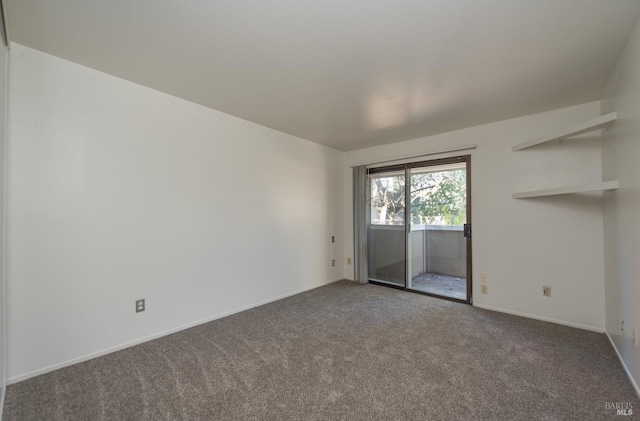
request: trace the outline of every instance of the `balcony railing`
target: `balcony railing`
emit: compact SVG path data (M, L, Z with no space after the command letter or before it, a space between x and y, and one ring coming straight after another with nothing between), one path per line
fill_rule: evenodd
M425 273L441 274L455 277L466 278L466 239L463 234L463 226L439 225L411 225L411 254L410 252L412 278ZM404 236L404 225L371 225L369 232L369 272L372 277L378 276L382 278L402 280L404 276L405 253Z

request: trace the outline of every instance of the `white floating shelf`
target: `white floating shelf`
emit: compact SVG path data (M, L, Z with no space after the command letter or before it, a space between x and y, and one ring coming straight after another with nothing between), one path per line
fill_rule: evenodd
M613 112L576 125L550 133L544 136L528 141L517 144L512 147L512 151L517 151L532 147L541 144L557 140L560 140L578 135L601 128L611 122L615 121L617 118L617 112Z
M513 193L513 199L519 199L559 195L578 193L598 191L610 191L618 189L618 180L612 181L579 185L548 189Z

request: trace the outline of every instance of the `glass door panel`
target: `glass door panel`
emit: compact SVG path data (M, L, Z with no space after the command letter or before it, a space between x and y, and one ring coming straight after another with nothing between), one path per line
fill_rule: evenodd
M409 168L407 176L410 185L409 218L410 227L407 239L408 254L410 264L407 268L407 288L436 295L467 301L467 238L464 234L464 226L467 222L467 162L452 163Z
M391 171L369 174L369 201L370 217L368 233L368 267L370 280L387 283L399 286L405 287L406 272L405 223L405 170Z

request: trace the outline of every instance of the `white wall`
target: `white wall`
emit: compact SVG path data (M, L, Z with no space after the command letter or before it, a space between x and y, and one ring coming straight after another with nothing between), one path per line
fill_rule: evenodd
M472 151L472 197L474 305L506 311L602 331L604 327L604 313L602 200L599 193L592 195L572 195L522 200L512 200L512 191L576 184L601 180L601 141L599 132L587 134L578 139L564 141L561 145L551 144L519 152L511 152L512 145L601 114L599 101L586 104L389 145L348 152L345 158L345 186L344 191L345 215L352 215L352 179L350 166L380 160L425 153L477 143L477 149ZM352 220L349 216L345 220L345 258L353 255ZM482 295L479 291L481 272L488 275L489 295ZM542 285L552 286L552 298L542 296ZM345 266L345 277L353 280L353 266Z
M5 350L5 288L4 265L4 243L5 239L4 232L5 200L5 178L4 174L5 170L5 120L6 80L7 48L0 40L0 420L2 415L6 375ZM2 28L0 23L0 30Z
M604 209L605 271L606 285L606 328L636 384L640 384L640 349L634 346L632 336L633 329L637 330L640 342L640 165L638 161L640 157L640 22L632 34L603 95L602 112L618 111L618 119L605 137L603 145L603 173L606 178L619 180L620 187L616 192L606 198ZM625 320L625 333L621 332L621 320Z
M7 264L8 380L15 381L106 350L342 278L342 153L14 44L10 53L7 173ZM147 312L134 314L134 300L146 298ZM336 235L336 243L331 245L330 235ZM336 267L331 268L331 258L337 259Z

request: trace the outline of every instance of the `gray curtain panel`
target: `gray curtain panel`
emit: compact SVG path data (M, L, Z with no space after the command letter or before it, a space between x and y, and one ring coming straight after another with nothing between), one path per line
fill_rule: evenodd
M355 281L362 284L368 283L367 241L367 235L368 227L367 218L368 214L367 209L366 191L367 181L367 170L365 165L361 166L353 167L353 192L354 232L354 255Z

